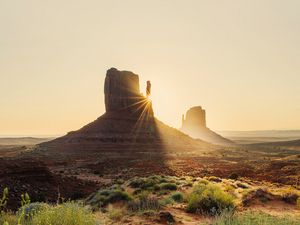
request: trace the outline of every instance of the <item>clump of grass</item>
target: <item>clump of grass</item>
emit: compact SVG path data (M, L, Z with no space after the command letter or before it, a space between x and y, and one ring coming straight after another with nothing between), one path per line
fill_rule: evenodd
M172 194L167 196L161 200L159 201L162 206L164 206L176 203L177 202L183 202L184 200L184 196L182 192L173 192Z
M144 190L154 189L152 188L158 183L159 183L157 179L155 178L136 178L132 180L129 184L130 187L134 188L138 188Z
M176 202L183 202L184 198L184 196L182 192L175 192L171 194L170 198Z
M21 208L19 211L18 218L18 225L21 224L21 221L24 221L29 218L27 217L30 215L26 215L25 207L29 205L30 205L31 201L29 196L28 193L26 193L21 195L21 200L22 198L21 203L22 207Z
M138 190L156 191L163 190L176 190L177 189L176 180L172 177L165 176L161 176L155 175L156 176L151 176L144 178L146 177L140 178L142 177L137 177L133 179L129 182L129 186Z
M14 224L23 225L59 225L63 224L70 225L95 225L96 221L91 211L87 208L80 204L73 202L67 202L62 204L54 205L49 205L45 203L31 203L30 196L26 193L21 195L21 204L22 206L15 214L11 212L4 212L2 207L6 205L7 200L8 190L5 188L3 196L0 200L1 207L0 214L0 224L7 225L16 225Z
M90 211L85 207L77 203L72 202L68 202L62 204L49 207L46 209L39 212L33 216L29 224L35 225L36 224L43 224L48 225L46 224L57 225L65 224L72 225L93 225L95 224L95 220L94 216L91 211Z
M204 184L205 185L209 184L209 181L205 179L201 179L197 182L200 184Z
M64 224L69 225L95 225L96 223L94 216L90 210L82 205L74 202L68 202L58 205L53 205L53 206L46 204L42 207L36 205L43 203L33 203L25 205L21 208L17 214L14 214L10 212L2 213L0 217L0 224L9 225L17 225L15 224L24 225L60 225ZM40 210L32 210L37 207Z
M108 216L111 220L118 221L120 221L124 215L124 213L125 213L123 208L119 208L112 206L114 205L109 204L107 208L107 212Z
M113 188L101 190L87 198L86 201L87 204L91 205L92 209L95 210L99 209L109 204L110 203L112 203L120 201L128 201L132 200L132 196L131 198L130 194L119 188L113 187Z
M49 205L45 203L44 203L34 202L36 203L32 203L26 204L19 209L17 213L17 215L21 215L25 218L23 219L29 219L33 217L40 212L49 208Z
M297 208L300 209L300 197L298 197L297 201L296 205L297 203Z
M177 190L178 187L177 186L175 183L163 183L161 184L160 185L160 189L163 190L174 190L172 191Z
M7 203L8 197L8 188L4 188L2 195L2 197L0 199L0 213L2 213Z
M4 188L2 195L2 197L0 197L0 223L3 224L7 223L7 221L11 220L11 215L5 212L4 211L5 208L7 203L8 197L8 188Z
M142 195L136 200L135 200L128 202L128 210L131 212L138 212L153 211L157 211L160 209L161 205L157 198L146 195Z
M1 224L7 225L5 224L9 225L13 225L18 224L18 217L14 214L11 212L2 212L0 216L0 224L3 225Z
M199 184L194 187L192 191L188 197L188 201L187 212L194 213L200 213L210 215L215 215L219 214L224 210L233 210L234 208L234 200L232 196L224 192L217 186L213 184L203 185L204 184Z
M213 221L212 225L242 225L247 224L252 225L256 224L263 225L296 225L300 224L300 218L282 217L272 216L268 214L260 212L255 212L249 211L245 213L239 214L234 214L233 212L229 211L225 211Z
M166 206L171 204L172 206L175 202L172 198L168 196L169 197L166 197L159 201L159 202L161 206Z

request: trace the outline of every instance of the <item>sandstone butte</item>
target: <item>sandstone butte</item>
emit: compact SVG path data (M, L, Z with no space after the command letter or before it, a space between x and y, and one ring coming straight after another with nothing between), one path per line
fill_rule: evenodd
M156 118L154 114L151 100L143 95L140 90L139 77L138 75L128 71L120 71L114 68L107 70L104 86L105 106L106 112L94 121L76 131L71 131L66 135L49 142L46 142L39 145L39 149L43 149L49 153L52 152L65 153L91 151L110 151L114 149L122 152L139 150L140 151L155 150L156 152L169 150L174 151L196 151L205 146L210 144L201 140L196 140L174 128L168 126ZM147 92L151 92L150 91L149 82Z

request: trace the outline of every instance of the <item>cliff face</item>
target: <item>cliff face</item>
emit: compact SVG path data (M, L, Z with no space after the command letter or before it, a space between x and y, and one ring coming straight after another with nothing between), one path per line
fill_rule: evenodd
M188 110L186 114L186 115L185 119L183 114L182 121L182 127L179 129L183 132L191 136L191 137L200 139L208 142L211 143L219 145L232 145L235 143L230 140L225 138L206 127L206 113L204 109L203 110L201 106L195 106Z
M148 114L147 116L153 117L153 111L151 102L145 97L140 93L139 79L138 75L128 71L120 71L114 68L112 68L107 71L105 81L104 87L105 101L106 113L109 113L121 111L125 112L139 116L143 112ZM145 112L144 107L147 107L147 111Z

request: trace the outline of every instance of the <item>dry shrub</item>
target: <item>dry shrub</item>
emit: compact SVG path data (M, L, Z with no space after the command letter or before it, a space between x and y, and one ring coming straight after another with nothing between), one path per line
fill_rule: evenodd
M197 213L198 212L203 214L214 215L220 214L223 210L233 210L235 206L234 204L234 200L232 196L222 191L218 186L211 184L205 185L201 184L197 184L193 189L191 193L188 198L188 201L187 212L193 213Z

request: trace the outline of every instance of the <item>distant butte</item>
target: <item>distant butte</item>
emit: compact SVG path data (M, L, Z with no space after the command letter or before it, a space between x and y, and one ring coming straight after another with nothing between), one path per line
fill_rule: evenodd
M211 130L206 126L206 111L200 106L196 106L191 108L187 111L186 116L182 115L182 127L179 129L183 132L189 135L194 138L198 138L205 141L213 144L222 145L232 145L235 143L234 142L230 140L225 138Z

